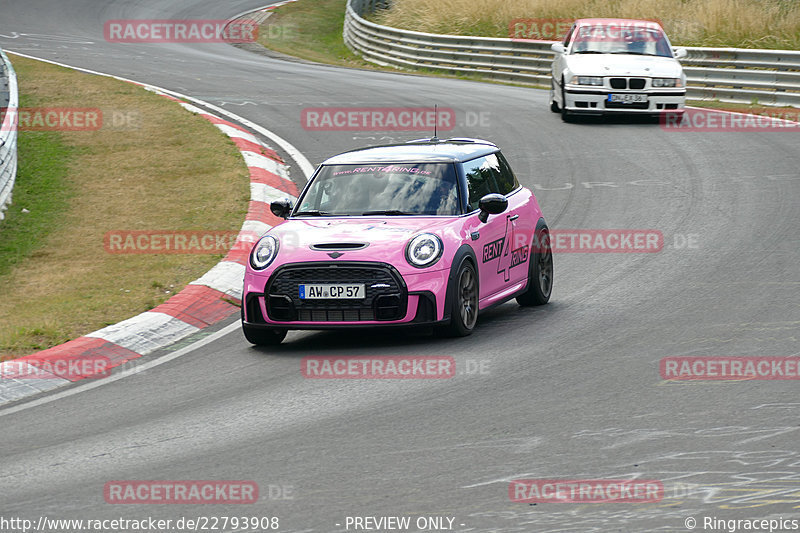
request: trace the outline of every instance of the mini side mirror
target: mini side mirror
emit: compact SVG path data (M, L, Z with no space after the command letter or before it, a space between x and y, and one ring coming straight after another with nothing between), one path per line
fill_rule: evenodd
M565 48L563 44L561 43L555 43L551 45L551 50L556 53L565 53Z
M675 48L673 49L675 58L678 59L686 57L688 54L686 49L684 48Z
M486 223L490 214L498 214L504 212L508 206L508 200L503 195L496 193L491 193L482 197L479 202L479 206L480 212L478 216L481 222Z
M276 200L270 203L270 208L271 212L276 216L280 218L286 219L289 215L292 210L293 206L290 200L286 198Z

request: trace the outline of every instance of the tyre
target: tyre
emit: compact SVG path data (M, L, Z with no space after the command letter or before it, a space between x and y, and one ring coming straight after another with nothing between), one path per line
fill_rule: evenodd
M564 86L564 82L562 79L562 84L561 93L562 99L560 108L562 121L567 122L567 123L572 122L572 114L567 111L566 106L566 100Z
M551 80L550 99L550 108L551 112L555 113L559 113L560 109L558 104L555 100L555 82Z
M245 338L252 344L260 346L274 346L278 345L283 341L287 334L287 329L275 329L257 328L243 324L242 327Z
M451 318L450 323L443 332L446 336L457 337L470 335L473 331L477 321L479 292L479 282L476 270L471 261L463 260L454 279L453 295L450 312Z
M522 306L534 306L546 304L549 300L552 292L553 282L553 256L551 247L549 230L544 222L540 221L537 226L535 239L532 247L534 251L530 258L528 282L526 291L516 298L517 302Z

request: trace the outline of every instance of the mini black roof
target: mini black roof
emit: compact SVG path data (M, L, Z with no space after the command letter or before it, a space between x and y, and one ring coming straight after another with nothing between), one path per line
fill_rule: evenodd
M399 144L394 144L370 147L345 152L331 157L324 161L323 165L344 164L405 163L448 163L462 162L499 151L496 145L488 141L478 139L457 138L448 140L421 139Z

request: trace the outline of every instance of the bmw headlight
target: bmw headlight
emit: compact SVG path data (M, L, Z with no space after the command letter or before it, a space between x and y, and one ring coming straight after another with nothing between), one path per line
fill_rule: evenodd
M266 235L259 240L252 250L250 256L250 263L253 268L257 270L263 270L271 264L277 255L279 248L279 242L273 235Z
M442 254L443 248L442 242L438 236L428 233L424 233L416 236L410 240L406 248L406 257L408 262L413 266L419 268L425 268L431 266L436 263Z
M603 77L579 76L573 76L571 83L578 85L603 86Z
M652 78L652 87L681 87L682 85L680 78Z

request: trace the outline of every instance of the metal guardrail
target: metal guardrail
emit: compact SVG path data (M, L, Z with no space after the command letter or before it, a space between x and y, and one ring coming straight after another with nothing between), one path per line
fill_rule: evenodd
M16 177L17 165L17 120L18 92L16 75L12 65L4 52L0 49L0 107L4 112L0 114L0 221L5 217L4 211L11 201L13 188Z
M364 20L363 15L389 6L391 0L348 0L343 34L346 45L369 61L386 66L439 70L454 74L477 74L494 80L535 85L550 85L550 69L554 54L549 47L555 41L529 41L512 39L431 34L389 27ZM687 97L693 99L714 99L726 102L753 103L787 106L800 106L800 52L794 51L721 48L685 47L688 53L681 61L687 76Z

